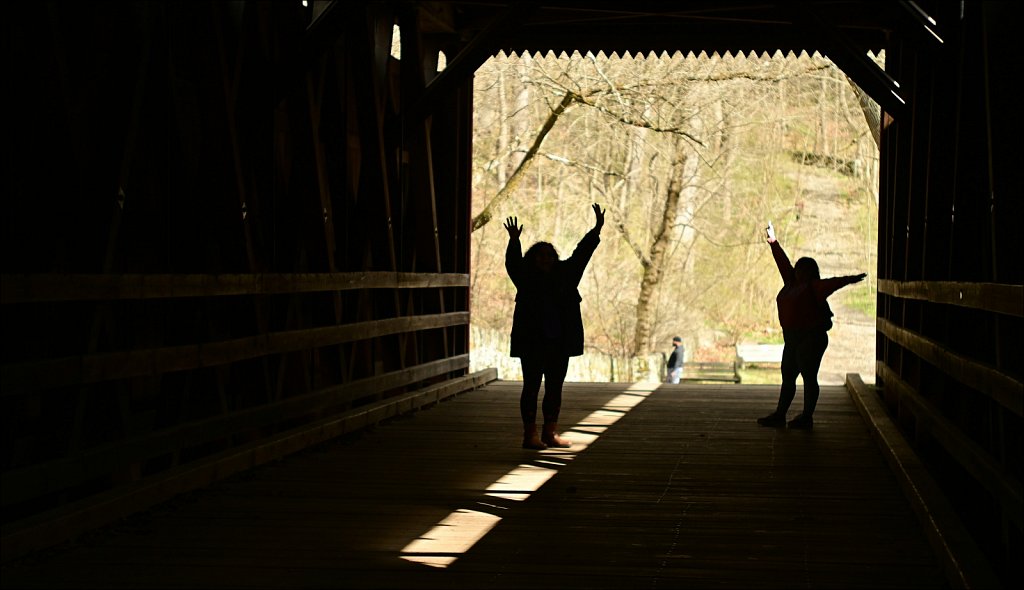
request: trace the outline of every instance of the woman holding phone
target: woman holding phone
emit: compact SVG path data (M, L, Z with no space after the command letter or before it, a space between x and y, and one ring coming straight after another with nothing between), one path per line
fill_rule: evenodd
M782 428L787 426L786 415L795 396L797 375L802 375L804 387L803 412L788 423L788 428L810 430L813 426L813 416L820 391L817 375L828 341L827 331L832 327L832 313L826 298L840 288L864 280L866 273L821 279L817 262L812 258L802 257L793 266L776 237L773 225L769 220L767 230L767 239L784 285L776 297L779 319L785 342L781 366L782 382L778 403L774 412L757 420L761 426Z

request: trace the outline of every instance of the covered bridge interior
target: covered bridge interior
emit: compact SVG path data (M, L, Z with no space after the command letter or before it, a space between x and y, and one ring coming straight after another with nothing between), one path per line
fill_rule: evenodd
M216 1L195 2L19 2L3 8L9 122L2 203L2 449L3 560L17 559L225 477L491 382L495 371L469 372L469 273L473 72L496 52L727 53L821 52L881 106L876 385L872 390L1003 582L1020 581L1024 300L1021 117L1017 99L1019 2L832 2L764 4L723 1L610 2ZM401 60L390 56L394 25L401 29ZM866 55L885 50L884 71Z

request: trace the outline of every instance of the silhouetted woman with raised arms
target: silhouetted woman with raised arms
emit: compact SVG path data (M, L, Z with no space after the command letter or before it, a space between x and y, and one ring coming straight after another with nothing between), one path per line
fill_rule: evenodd
M506 270L517 290L511 337L511 356L521 358L523 381L520 408L524 429L523 448L541 450L549 447L570 448L572 443L556 434L562 398L562 388L567 371L569 357L583 355L584 336L578 287L585 269L600 241L600 232L604 222L604 211L594 203L595 225L580 241L568 259L560 260L554 246L547 242L536 242L523 256L520 236L523 230L515 216L507 218L504 226L509 235L505 261ZM546 385L542 408L544 421L542 434L538 434L536 422L538 397L542 379Z
M782 382L776 412L757 420L760 425L771 427L787 427L786 414L795 396L797 375L802 375L804 387L803 412L787 424L789 428L810 430L813 426L813 416L820 391L817 375L828 341L827 331L832 327L832 313L826 298L844 286L862 281L866 274L821 279L818 266L814 258L802 257L793 266L776 238L773 226L770 221L767 230L767 240L784 283L776 298L780 323L785 342L781 366Z

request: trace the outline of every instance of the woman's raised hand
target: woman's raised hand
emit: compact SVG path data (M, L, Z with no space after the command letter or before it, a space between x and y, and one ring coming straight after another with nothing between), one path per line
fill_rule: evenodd
M509 235L510 239L518 238L522 232L523 226L518 225L518 217L508 217L505 222L504 226L507 231Z
M594 211L596 219L595 224L595 228L599 230L603 227L605 216L605 210L601 209L600 205L595 203L592 207Z

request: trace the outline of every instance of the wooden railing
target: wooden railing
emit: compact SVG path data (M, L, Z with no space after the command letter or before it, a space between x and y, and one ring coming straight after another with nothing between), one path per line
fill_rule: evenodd
M1019 426L1024 408L1024 382L1021 377L1019 334L1011 334L1024 315L1024 289L1023 285L942 281L909 281L879 280L880 312L876 322L880 348L876 371L879 396L885 401L891 416L938 474L951 468L965 476L962 481L946 480L946 490L961 513L982 501L992 516L992 521L963 523L977 535L986 536L997 530L1022 529L1024 499L1019 462ZM949 342L938 341L934 334L949 334ZM974 333L981 337L974 343L970 338Z
M174 495L383 419L479 386L497 377L493 369L468 375L468 310L445 311L444 290L468 290L469 282L466 274L362 272L358 273L193 275L3 275L0 279L0 303L9 317L44 315L71 306L129 306L155 300L176 316L188 300L216 301L224 297L244 298L256 310L265 296L312 297L350 292L352 297L375 290L360 301L395 301L385 309L401 310L396 316L365 319L369 312L359 312L360 320L315 326L309 318L292 322L296 329L279 329L238 337L225 337L168 346L148 346L106 351L90 345L77 354L49 356L35 350L18 351L0 366L0 399L6 409L29 412L39 427L11 436L0 486L0 497L5 514L3 529L4 558L38 548L160 502ZM129 415L134 383L149 383L147 391L166 395L167 379L175 383L198 371L215 371L222 391L195 391L184 385L185 396L210 399L217 411L157 419ZM304 357L330 356L331 375L297 389L281 386L287 358L297 353ZM81 442L81 433L96 416L86 410L96 398L117 398L124 423L118 432ZM258 382L277 380L269 396L229 390L244 388L247 381L236 376L262 366ZM430 305L400 305L414 289L428 289ZM127 307L118 328L131 336L138 310ZM374 360L383 341L399 352L382 363ZM425 355L415 351L438 341L444 348ZM66 407L73 415L47 414L50 406ZM449 330L464 331L458 345L450 344ZM34 455L19 459L13 447L32 449ZM419 341L421 334L436 334L440 329L445 337ZM433 307L436 312L415 312L416 307ZM358 357L364 369L351 370ZM464 292L455 301L469 301ZM197 339L211 335L194 331ZM43 456L36 449L53 449Z

